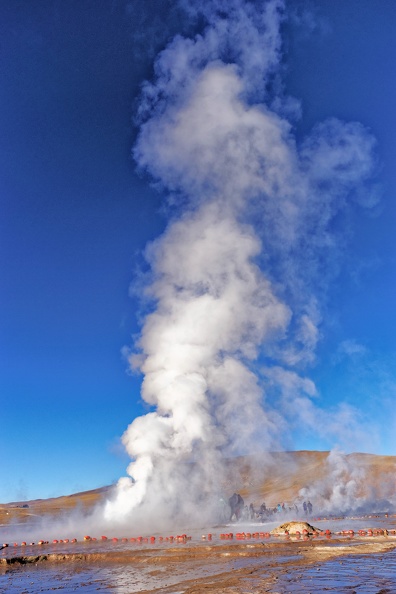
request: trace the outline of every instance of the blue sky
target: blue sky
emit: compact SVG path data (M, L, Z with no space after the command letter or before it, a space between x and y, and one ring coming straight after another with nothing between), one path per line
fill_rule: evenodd
M55 496L110 484L124 474L129 459L119 441L129 422L150 409L140 398L140 375L130 373L121 352L124 346L131 347L142 323L142 304L139 296L144 246L163 232L167 218L163 191L152 187L149 176L137 173L131 154L137 132L134 122L142 81L152 79L155 56L178 31L189 35L195 29L184 13L165 0L61 3L54 0L2 2L0 17L2 35L0 104L1 134L0 160L1 222L1 398L0 425L3 449L0 464L0 501ZM396 14L395 2L383 0L315 1L287 2L288 19L283 25L282 76L285 93L301 101L301 117L293 122L297 139L304 137L317 123L330 117L361 122L376 138L375 194L379 201L366 197L366 207L356 205L333 222L340 248L333 260L335 271L321 300L320 338L315 356L303 373L315 382L321 407L329 410L344 402L353 409L367 439L340 441L302 427L291 427L287 447L298 449L328 449L334 446L395 455L395 314L396 252L394 236L396 217L396 123L395 119L396 89L393 73L396 54L393 25Z

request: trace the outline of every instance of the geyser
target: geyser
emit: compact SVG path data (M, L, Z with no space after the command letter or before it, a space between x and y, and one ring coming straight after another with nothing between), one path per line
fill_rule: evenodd
M299 111L297 102L278 92L281 56L280 24L285 17L283 1L198 0L189 3L188 12L205 24L193 38L176 36L156 59L154 80L143 85L139 111L140 130L133 153L138 166L152 176L169 200L169 222L163 235L148 245L145 254L151 270L144 294L151 304L141 330L141 336L130 355L130 365L143 374L142 398L153 410L132 422L121 439L132 461L113 498L105 504L105 518L110 522L135 521L160 522L211 517L216 493L220 491L224 475L223 457L281 447L283 433L290 423L303 423L315 431L315 413L324 418L314 401L315 385L303 375L304 363L312 362L319 336L320 298L313 288L325 289L328 278L325 265L336 250L330 227L335 215L343 208L352 189L356 191L372 174L374 139L362 125L331 119L315 126L307 137L297 140L293 132L293 120ZM294 419L290 420L283 411L288 406Z

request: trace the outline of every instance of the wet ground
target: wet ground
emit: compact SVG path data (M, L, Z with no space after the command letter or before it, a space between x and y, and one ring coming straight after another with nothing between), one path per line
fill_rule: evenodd
M375 594L396 593L396 550L384 554L366 555L355 555L338 559L314 566L304 570L281 575L277 583L276 591L292 593L325 593L333 592Z
M396 529L396 517L374 517L310 520L312 524L323 530L329 528L332 532L331 537L302 538L269 537L252 537L256 531L269 531L279 523L230 526L190 533L191 539L160 541L157 534L155 542L83 541L42 545L10 546L0 551L0 594L31 594L78 591L82 594L93 592L125 594L137 592L154 592L166 594L201 594L205 593L243 594L269 592L274 594L299 593L334 593L385 594L396 593L396 535L357 535L358 530ZM252 534L249 539L235 540L236 531ZM234 534L233 540L220 538L221 533L228 533L232 530ZM354 536L334 534L345 530L355 530ZM212 533L212 540L208 540L208 533Z

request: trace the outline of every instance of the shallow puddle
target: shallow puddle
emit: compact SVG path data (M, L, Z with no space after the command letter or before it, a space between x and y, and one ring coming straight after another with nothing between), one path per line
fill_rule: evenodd
M311 593L319 594L325 592L348 594L396 594L396 550L383 555L375 555L353 556L323 563L310 568L293 571L289 574L280 577L277 581L276 587L266 591L280 594Z
M377 545L391 549L396 537L347 537L317 538L312 540L276 538L245 541L225 541L220 539L220 532L252 532L259 529L270 530L269 526L242 525L191 531L192 540L185 543L167 542L151 544L107 541L68 543L10 547L1 551L0 558L28 556L31 561L35 556L57 554L57 560L0 566L0 594L48 594L57 591L67 593L77 591L82 594L95 592L113 594L132 594L136 592L151 592L171 594L188 594L192 592L243 594L262 592L281 594L336 592L354 594L396 594L396 549L375 553ZM385 528L395 527L395 518L367 518L312 520L312 524L331 528L332 532L350 529ZM213 533L213 540L207 540L208 533Z

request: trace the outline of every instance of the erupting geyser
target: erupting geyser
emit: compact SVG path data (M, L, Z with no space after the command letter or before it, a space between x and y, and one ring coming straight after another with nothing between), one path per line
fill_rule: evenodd
M317 125L305 139L295 139L292 123L298 116L299 104L277 91L281 53L280 24L285 15L283 1L198 0L189 3L189 13L207 23L194 38L174 38L156 59L154 80L144 84L139 108L140 132L133 152L137 164L158 182L171 199L170 219L164 234L146 248L146 258L151 270L145 294L152 304L142 326L141 336L129 360L144 376L141 395L153 411L132 421L122 439L132 461L127 471L131 478L120 479L114 498L106 503L105 516L111 522L145 518L155 526L168 519L201 518L212 511L213 493L221 487L224 456L279 447L282 433L291 422L302 423L310 430L331 431L337 423L326 423L330 416L312 403L316 386L300 374L304 363L312 361L319 333L320 302L312 291L313 278L323 291L327 282L326 263L336 246L329 229L334 217L347 202L348 195L372 174L374 140L362 125L331 119Z

